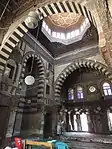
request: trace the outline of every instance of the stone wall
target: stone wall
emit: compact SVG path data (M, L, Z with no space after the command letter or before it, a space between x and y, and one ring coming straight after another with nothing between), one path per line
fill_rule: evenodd
M98 44L102 44L99 46L101 47L100 50L106 62L108 66L111 66L111 30L111 25L110 27L108 31L108 29L105 16L105 11L103 14L104 8L102 7L102 3L100 0L98 4L96 0L94 4L92 1L86 2L88 1L83 1L82 4L87 6L87 8L89 8L93 15L95 19L97 26L99 34L100 39L100 43ZM75 54L63 57L64 58L60 58L56 60L55 60L54 73L54 80L56 80L58 76L62 71L67 66L74 61L74 59L83 57L84 56L88 59L92 59L98 61L99 61L104 64L105 62L103 61L101 56L95 51L94 52L94 57L93 55L89 55L88 51L84 52L88 55L86 55L83 53L77 57L78 55ZM37 52L42 58L44 62L44 66L46 67L48 61L49 62L53 64L53 58L48 54L50 53L46 53L44 49L43 51L42 48L39 48L43 45L39 45L38 48L38 52ZM10 26L9 30L4 38L4 39L2 43L2 47L3 46L6 40L10 35L12 31L18 27L18 25L21 21L22 19L22 22L25 16L24 15L21 19L17 21L17 20ZM15 88L18 86L19 82L20 81L16 82L15 84L14 89L14 91L12 86L6 91L8 92L15 95ZM45 1L38 1L38 7L43 6L46 4L48 4L52 1L47 0ZM32 48L33 43L32 45L28 46L26 50L26 52L31 51L33 51ZM49 80L46 79L46 82L48 82L48 84L52 85L52 81L51 79ZM107 42L106 44L104 37L106 38ZM52 77L49 78L53 78L53 73L51 72ZM21 71L21 66L19 71L20 73ZM53 96L49 96L50 99ZM56 2L55 0L51 2ZM18 75L18 80L19 80L19 76ZM22 51L19 53L23 53ZM27 43L27 38L26 41ZM104 34L105 32L105 36ZM64 59L65 61L63 61ZM46 95L45 97L47 97ZM96 6L98 7L95 7ZM23 35L22 36L23 38ZM24 39L25 41L25 38ZM31 41L30 42L31 44ZM102 48L103 47L105 48ZM65 59L66 57L66 60ZM14 83L13 84L14 86Z
M101 18L99 14L103 15L100 13L99 13L100 9L100 8L104 8L102 6L100 7L95 7L99 4L97 0L93 1L95 2L91 1L85 1L85 0L81 2L80 3L82 6L84 5L86 6L88 10L90 10L92 17L94 17L94 19L95 19L98 31L100 40L99 39L99 43L100 47L104 47L106 43L105 40L103 31L102 20L100 19L104 18L102 16ZM9 30L5 38L4 39L3 44L4 42L7 38L9 35L10 32L11 34L11 30L12 30L17 27L17 23L18 25L20 21L21 23L21 20L24 20L25 16L26 15L22 16L19 14L21 16L19 16L21 19L17 21L17 17L14 22L9 29ZM38 1L37 4L38 2L37 8L41 7L47 4L51 3L52 2L48 0L47 0L43 2L41 1L42 2ZM51 1L54 2L57 2L57 0L53 0L55 1ZM76 3L79 3L79 2L80 1L76 1ZM34 9L33 7L30 9Z
M19 108L22 106L20 105L30 107L30 104L24 104L25 100L24 97L18 97L26 94L20 94L22 93L20 89L18 88L15 93L16 96L17 94L17 100L19 100L18 102L19 106L17 109L16 107L12 107L15 109L16 108L16 110L13 110L14 111L10 113L10 118L7 131L6 137L10 137L16 135L24 135L24 136L35 132L38 135L43 135L44 119L44 111L42 110L41 109L39 113L38 110L38 106L37 107L37 112L35 113L23 114L24 112L24 106L22 110L22 108ZM44 96L41 102L45 104L45 106L51 104L51 100L54 100L50 97L52 97L52 92L53 74L53 67L50 71L48 67L49 63L53 66L53 58L46 52L45 51L42 46L37 43L36 50L36 54L40 56L42 59L45 70L45 77L47 77L47 73L49 73L48 78L45 78L45 84L44 88L45 88L44 92ZM19 46L15 48L15 52L12 53L10 57L10 58L15 60L18 65L19 63L20 67L19 71L20 72L16 71L17 75L16 73L17 78L12 83L13 86L16 81L16 86L20 87L20 82L21 78L20 78L23 67L22 64L23 64L22 61L27 53L32 52L34 52L35 39L34 41L30 36L25 35L24 39L17 45ZM48 96L46 93L46 87L47 83L50 87L50 92ZM26 129L25 127L25 122L30 124ZM17 54L17 51L18 51L21 53L19 58L19 54ZM35 98L37 101L36 97ZM21 100L21 103L19 103L20 102ZM21 89L23 89L22 87ZM33 99L34 101L34 98ZM37 104L38 105L38 102Z
M77 54L73 53L71 53L67 56L62 56L61 58L57 58L55 61L56 65L54 67L54 76L55 76L54 80L56 81L57 78L62 71L70 64L76 60L84 59L82 58L84 57L83 54L85 54L86 54L86 53L82 51L83 52L77 52ZM85 59L90 60L94 60L96 62L100 62L102 64L106 65L104 60L103 59L100 54L95 52L95 55L94 52L95 49L94 48L92 49L87 50L87 54L88 55L85 55ZM92 50L92 54L91 52Z

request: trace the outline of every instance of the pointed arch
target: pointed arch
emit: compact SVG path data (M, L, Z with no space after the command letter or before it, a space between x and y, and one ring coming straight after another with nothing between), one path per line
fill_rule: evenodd
M21 75L20 78L19 89L21 89L23 81L24 81L25 74L25 70L28 59L32 57L36 57L35 58L37 65L39 73L38 89L37 96L38 100L43 98L44 96L44 92L45 82L45 78L44 80L45 76L45 70L43 62L40 56L36 54L35 53L35 56L33 52L28 52L28 54L27 52L25 56L24 56L22 64L23 64L22 67Z
M24 18L21 19L21 20L17 22L15 26L10 27L9 33L7 33L7 37L8 36L3 43L0 49L0 70L3 72L7 61L10 55L16 46L17 44L24 35L24 34L28 32L28 28L26 27L24 22ZM85 17L87 17L91 23L92 22L96 27L96 24L92 14L91 13L86 7L81 5L82 4L76 3L73 1L66 1L64 0L60 2L51 3L44 6L40 7L35 10L36 11L40 13L42 13L43 17L46 17L50 15L64 12L68 12L68 13L72 12L77 13L84 16ZM13 31L10 31L11 30Z
M66 67L60 74L57 79L55 83L55 90L54 88L55 96L55 100L59 100L58 101L60 100L60 95L62 86L66 78L74 71L79 68L84 67L91 68L96 70L100 72L106 76L110 81L112 84L112 75L111 73L106 66L98 62L97 62L90 60L83 59L75 61L74 62Z

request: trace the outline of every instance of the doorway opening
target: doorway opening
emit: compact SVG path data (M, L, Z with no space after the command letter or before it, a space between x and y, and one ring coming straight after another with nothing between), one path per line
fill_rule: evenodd
M44 138L48 138L52 136L52 114L50 113L46 113L44 116L44 131L43 135L44 133Z
M109 130L111 133L112 129L112 113L109 111L107 111L108 121Z
M72 131L81 132L88 132L88 121L87 114L83 113L81 114L77 114L73 116L74 120L73 125L75 126L70 128L72 128ZM73 130L73 128L74 128L74 129Z
M81 121L82 131L84 131L88 132L88 122L87 115L84 113L83 113L79 116L81 117Z

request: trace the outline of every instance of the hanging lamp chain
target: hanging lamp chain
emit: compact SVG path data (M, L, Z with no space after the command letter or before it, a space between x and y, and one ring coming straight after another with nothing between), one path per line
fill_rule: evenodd
M34 47L34 54L32 58L31 68L30 73L31 74L33 69L35 57L37 45L36 41ZM40 29L40 22L41 14L39 14L38 27L37 28L36 39L37 41L38 37Z

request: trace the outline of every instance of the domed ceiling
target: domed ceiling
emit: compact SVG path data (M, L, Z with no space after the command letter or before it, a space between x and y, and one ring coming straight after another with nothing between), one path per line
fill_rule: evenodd
M71 30L77 27L81 24L84 19L84 17L78 14L72 13L58 13L60 14L55 14L50 16L46 18L45 17L45 22L47 23L50 28L55 28L56 31L57 29L60 30Z
M78 14L74 13L58 13L60 14L55 14L47 17L43 20L42 27L42 31L51 42L57 42L62 43L66 45L70 44L74 42L76 42L82 39L83 36L87 30L90 26L90 22L89 22L88 18L84 18L84 17Z
M41 21L40 23L41 29L39 33L38 40L50 53L53 57L57 57L67 52L74 51L78 49L80 49L80 50L87 46L97 44L98 40L98 34L96 28L89 22L88 18L86 18L83 16L79 15L75 13L59 13L49 16L48 16L42 20ZM35 36L36 38L37 29L37 27L34 31L30 30L31 34ZM89 53L87 52L87 54L91 54ZM83 52L80 53L83 54ZM77 56L76 57L77 59Z

